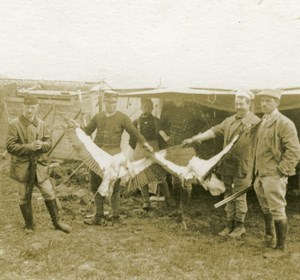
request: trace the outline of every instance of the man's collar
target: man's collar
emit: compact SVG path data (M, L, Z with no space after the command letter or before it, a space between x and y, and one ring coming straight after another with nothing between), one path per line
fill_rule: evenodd
M35 116L31 122L29 119L28 119L23 116L25 115L21 115L19 118L22 124L26 126L30 126L28 125L33 124L36 128L38 125L38 121L36 117Z
M264 114L263 118L267 119L268 120L272 119L275 115L279 112L277 108L275 109L270 113L268 114Z
M104 115L107 117L110 117L116 114L117 113L117 109L116 111L112 113L107 113L109 112L104 111Z
M248 115L249 117L250 111L246 113L242 116L238 116L236 113L235 118L236 120L240 120L247 119Z
M276 121L277 117L276 117L279 113L278 109L277 108L274 110L269 114L265 114L263 117L263 119L267 120L266 121L266 126L270 126Z

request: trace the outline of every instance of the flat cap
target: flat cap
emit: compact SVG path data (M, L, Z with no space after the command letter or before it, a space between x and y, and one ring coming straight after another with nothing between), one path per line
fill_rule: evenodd
M280 90L274 89L263 89L257 94L260 96L267 96L278 99L279 101L281 98L282 92Z
M105 92L104 93L104 98L106 99L115 98L115 99L119 97L117 96L119 96L117 92L111 91L107 91Z
M244 97L250 100L254 100L255 97L253 93L249 90L237 90L235 94L236 97Z
M39 102L38 97L33 95L25 95L23 100L23 104L26 105L37 105Z
M153 106L153 103L151 99L143 97L142 99L141 97L141 104L152 104Z

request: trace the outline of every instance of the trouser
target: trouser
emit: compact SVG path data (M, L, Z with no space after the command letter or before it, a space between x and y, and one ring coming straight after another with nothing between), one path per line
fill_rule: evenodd
M265 177L257 177L254 184L254 189L256 193L260 206L264 214L271 214L274 220L286 220L285 206L286 208L286 201L285 197L286 193L287 177L280 178L279 176L267 176Z
M170 198L169 187L167 182L166 179L162 179L162 181L160 182L158 182L158 189L159 195L161 194L165 197L165 201L168 203ZM141 187L141 192L143 200L143 202L149 205L150 205L149 189L149 185L145 185Z
M47 179L39 184L36 180L35 185L40 191L42 196L45 201L54 200L55 198L55 194L51 183L49 179ZM26 196L27 187L28 187L26 183L21 182L14 180L16 182L18 195L19 205L23 205L28 203Z
M91 179L90 177L91 186L91 190L94 195L95 193L95 197L94 199L96 210L96 216L102 217L104 214L104 205L105 197L101 196L97 191L102 182L102 178L92 171L90 173ZM112 210L112 215L115 216L119 216L120 212L120 179L119 179L115 182L113 192L111 196L110 202Z
M231 201L226 204L225 209L228 221L235 221L238 223L244 223L247 211L248 211L246 196L246 194L244 194L235 199L235 200ZM224 175L223 174L222 179L226 188L224 198L226 198L234 194L247 187L251 185L251 179L247 178L248 177L242 178L230 176Z

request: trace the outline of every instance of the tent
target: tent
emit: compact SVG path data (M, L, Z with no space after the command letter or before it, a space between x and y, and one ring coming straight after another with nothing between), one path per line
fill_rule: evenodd
M152 90L141 91L127 92L120 92L120 97L139 98L143 97L148 98L160 98L164 99L171 100L175 98L184 98L185 101L195 102L200 104L211 108L229 112L234 112L234 95L237 90L229 89L205 88L200 88L189 87L185 88L163 88ZM285 110L300 109L300 87L296 87L294 88L285 88L281 90L283 91L282 98L280 104L279 110ZM255 104L254 108L255 112L260 112L259 98L256 98ZM259 89L252 89L253 94L257 94L259 91Z

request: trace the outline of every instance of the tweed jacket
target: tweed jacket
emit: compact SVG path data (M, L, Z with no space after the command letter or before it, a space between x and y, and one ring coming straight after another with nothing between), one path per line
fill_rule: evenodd
M31 122L22 115L15 119L9 124L6 142L6 148L9 154L11 154L10 173L10 177L21 182L27 182L29 174L29 167L30 161L37 161L37 168L36 173L38 182L42 182L47 178L48 164L46 153L52 148L52 143L47 125L43 120L35 117L33 121ZM29 144L36 140L41 140L43 144L41 149L37 151L32 151Z
M255 171L260 177L281 175L290 176L295 174L295 168L300 159L300 146L295 125L291 120L278 111L276 111L268 121L267 119L265 124L261 125L256 146L256 150Z
M226 156L221 162L218 168L218 173L225 175L243 178L241 177L251 177L252 175L254 154L255 140L257 134L258 126L260 122L260 118L256 116L253 112L249 112L242 119L238 120L235 115L232 116L225 119L222 123L211 128L216 136L223 135L224 137L224 147L229 144L236 135L240 136L238 141L233 148Z

